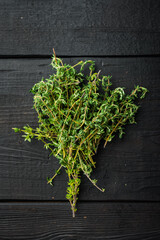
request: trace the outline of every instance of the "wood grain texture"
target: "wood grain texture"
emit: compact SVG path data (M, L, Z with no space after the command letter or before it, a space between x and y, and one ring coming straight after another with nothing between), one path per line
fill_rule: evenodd
M160 122L159 101L160 83L159 79L160 71L160 58L154 57L140 58L134 57L132 58L95 58L97 71L101 69L103 74L108 74L112 75L113 87L120 86L124 86L128 92L137 84L147 87L150 91L146 98L141 102L141 107L137 116L137 125L131 125L126 128L126 134L122 140L116 138L104 149L102 143L96 156L97 168L93 173L92 177L98 179L98 185L106 189L105 193L99 192L83 175L79 200L160 200L160 163L159 159L160 153L159 147L160 133ZM40 200L49 200L53 197L57 200L65 200L66 184L67 179L64 169L61 175L56 178L54 182L54 188L46 184L46 178L52 176L58 167L58 160L49 157L49 152L45 150L40 142L35 141L31 144L24 141L20 134L16 134L12 131L11 127L21 127L28 123L32 127L36 126L37 118L36 114L32 108L32 95L29 91L33 84L40 80L42 76L46 77L53 72L50 65L50 59L0 59L0 164L0 199L17 199ZM73 64L80 60L76 58L65 58L64 61Z
M68 1L56 0L23 1L17 0L0 0L0 55L51 55L53 46L58 55L67 56L85 56L90 55L94 56L127 55L139 55L160 54L160 1L154 0L104 0L72 0Z
M75 219L72 218L69 204L65 203L17 203L13 204L3 203L0 206L0 240L22 240L26 239L35 240L80 240L84 239L89 240L99 239L104 240L104 239L119 240L160 240L160 235L159 223L160 219L160 204L158 203L102 203L78 203L78 211Z

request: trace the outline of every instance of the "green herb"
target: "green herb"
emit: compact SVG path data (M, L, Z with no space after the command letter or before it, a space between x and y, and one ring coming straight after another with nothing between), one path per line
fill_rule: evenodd
M75 65L63 64L62 60L56 57L54 52L51 64L55 72L47 79L43 79L34 85L31 91L34 95L34 108L38 115L38 127L35 129L27 125L22 128L24 129L14 128L15 132L23 132L25 140L31 142L33 137L43 142L45 148L50 150L53 155L59 160L60 165L59 169L55 172L54 176L48 179L48 183L52 185L54 179L60 172L61 168L65 168L68 178L68 184L66 197L70 202L73 215L75 218L76 205L79 188L81 181L81 172L92 182L92 184L102 192L106 191L97 186L97 180L90 177L95 164L93 156L96 152L101 139L105 140L104 146L114 138L116 132L120 138L124 135L124 125L135 123L135 115L139 107L134 104L134 100L139 97L142 99L148 90L140 86L135 86L134 90L128 95L124 93L124 88L119 87L111 90L111 76L100 76L100 72L94 73L95 65L94 61L88 60L79 62ZM84 66L89 63L89 75L83 73ZM79 65L79 72L74 68Z

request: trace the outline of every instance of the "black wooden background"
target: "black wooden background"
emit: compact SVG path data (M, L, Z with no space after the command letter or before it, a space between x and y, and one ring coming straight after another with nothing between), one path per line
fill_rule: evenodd
M0 0L0 240L19 239L48 240L52 239L57 240L102 239L121 240L160 240L160 157L159 145L160 135L160 113L159 108L160 100L160 0L70 0L66 1L58 0ZM112 75L113 87L124 86L128 92L137 84L147 87L150 91L146 98L141 102L141 107L137 116L137 125L126 126L126 134L121 141L117 137L105 149L101 145L96 156L97 167L92 176L99 179L98 184L106 189L105 193L100 192L83 176L76 217L72 220L70 205L65 199L67 178L64 171L54 180L54 188L46 184L46 178L53 175L58 166L58 160L49 157L49 152L44 149L42 144L36 141L31 144L23 141L20 135L13 133L12 127L21 127L27 123L32 126L36 125L37 117L32 107L32 95L29 91L33 84L40 80L42 76L47 77L52 71L50 64L53 46L58 57L62 57L63 61L73 64L82 59L95 59L97 70L101 69L103 74Z

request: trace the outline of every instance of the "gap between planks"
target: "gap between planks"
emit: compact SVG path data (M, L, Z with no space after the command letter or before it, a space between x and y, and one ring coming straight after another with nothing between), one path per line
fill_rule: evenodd
M149 58L153 58L158 57L156 58L160 57L160 54L152 54L150 55L69 55L71 56L65 55L55 55L59 58L87 58L85 57L90 58L145 58L143 57ZM52 57L52 55L0 55L0 59L10 59L14 58L21 59L26 58L24 59L29 58L29 59L32 58L38 58L47 59Z
M63 204L67 204L69 203L68 200L8 200L8 199L6 200L2 199L4 200L0 200L0 206L3 205L9 205L7 204L16 205L41 205L39 204L46 205ZM152 200L79 200L77 204L91 203L92 204L98 203L107 204L115 203L130 204L136 204L140 203L140 204L144 203L155 204L159 204L160 202L160 201Z

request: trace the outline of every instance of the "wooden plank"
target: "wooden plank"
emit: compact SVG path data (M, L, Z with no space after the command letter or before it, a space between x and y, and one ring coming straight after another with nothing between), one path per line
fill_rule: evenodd
M139 84L148 88L150 92L146 98L142 101L137 118L137 125L127 127L126 134L122 140L116 138L104 149L101 144L96 157L97 167L92 176L98 179L98 185L107 189L105 193L100 192L83 176L79 200L160 200L160 177L159 144L160 123L159 102L160 83L159 79L160 71L160 58L155 57L139 58L136 57L132 58L95 58L97 70L102 69L102 74L112 74L113 87L120 86L126 87L126 91L131 90L135 84ZM27 124L35 127L37 119L36 114L32 108L32 95L29 91L33 84L40 80L42 76L46 77L52 72L49 59L0 59L0 100L1 104L0 109L0 172L0 199L6 199L51 200L52 196L57 200L65 200L65 195L67 178L64 171L55 179L54 188L46 184L46 178L53 175L58 166L58 161L54 158L49 158L49 152L45 150L39 142L35 141L31 144L23 141L20 135L14 133L11 128L16 126L21 127ZM64 61L73 64L80 60L76 58L65 58Z
M137 240L141 239L158 240L160 239L160 230L159 226L160 216L160 203L83 203L78 203L78 211L75 219L72 218L69 204L65 203L17 203L13 204L7 203L0 203L0 239L3 240L11 239L15 240L20 239L48 240L52 239L57 240L63 239L68 240L80 240L84 239L89 240L97 239L130 240Z
M1 40L0 51L0 55L51 55L53 46L57 54L63 56L85 56L90 55L94 56L127 55L139 55L160 54L160 29L159 25L160 19L160 1L146 0L113 0L93 0L89 1L85 0L72 0L68 1L54 0L25 1L13 0L12 1L0 0L0 42Z

